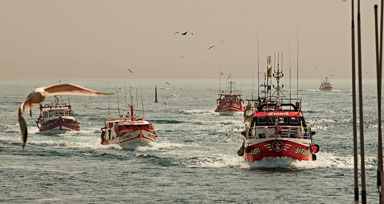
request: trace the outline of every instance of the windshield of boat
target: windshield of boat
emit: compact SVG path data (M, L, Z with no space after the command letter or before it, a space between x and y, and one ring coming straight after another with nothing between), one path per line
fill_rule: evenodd
M276 126L277 124L281 126L281 125L288 126L301 126L302 122L304 125L303 125L305 128L305 122L304 124L302 118L298 117L254 117L252 122L251 126Z

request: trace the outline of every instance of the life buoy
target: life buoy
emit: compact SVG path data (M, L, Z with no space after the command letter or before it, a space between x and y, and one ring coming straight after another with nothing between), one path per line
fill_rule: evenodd
M314 153L318 153L320 150L320 146L318 144L314 144L312 147L313 154Z

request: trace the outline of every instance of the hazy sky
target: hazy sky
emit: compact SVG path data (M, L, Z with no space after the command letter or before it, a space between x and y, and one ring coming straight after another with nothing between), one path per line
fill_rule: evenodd
M0 79L69 79L114 78L114 72L117 78L125 78L128 74L128 68L139 73L141 78L171 79L176 78L218 78L220 67L224 73L233 73L235 78L252 78L254 68L257 73L257 32L259 37L260 69L264 71L267 55L282 52L284 56L283 69L288 70L290 54L292 68L296 69L296 33L299 28L299 58L300 76L306 78L320 78L327 75L335 75L335 78L350 78L351 1L332 0L110 0L0 0ZM368 0L362 4L363 66L365 77L375 77L375 64L373 4L380 2ZM191 31L193 35L173 34L178 31ZM214 44L214 49L207 49Z

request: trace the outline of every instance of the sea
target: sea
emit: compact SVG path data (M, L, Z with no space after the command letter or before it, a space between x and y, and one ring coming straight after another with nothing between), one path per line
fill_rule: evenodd
M285 96L302 97L302 110L307 123L315 131L314 142L321 148L316 161L295 161L287 158L270 159L249 163L236 154L243 141L242 131L244 126L242 113L232 116L222 116L214 112L219 89L227 89L224 79L220 84L218 79L154 80L145 79L137 80L104 80L72 80L63 82L77 84L94 90L116 94L108 97L74 96L62 96L63 100L71 104L76 117L81 123L81 131L53 132L39 132L35 122L39 114L39 108L35 105L30 118L29 111L25 113L29 134L27 145L23 150L17 116L17 110L20 104L33 89L55 83L48 80L15 81L9 80L0 80L0 203L354 203L354 185L351 81L344 79L332 80L335 89L331 91L319 91L319 86L322 80L300 80L298 92L294 83L290 84L283 80ZM151 122L159 135L155 143L145 146L137 146L130 149L123 149L117 145L101 146L101 129L104 125L104 118L125 115L131 102L132 94L136 115ZM378 203L379 197L376 185L378 120L377 115L377 96L375 80L365 80L363 86L364 91L363 96L367 195L368 203ZM237 80L236 90L241 91L245 100L258 96L258 86L256 80ZM156 85L158 93L158 103L154 103ZM54 97L48 96L45 102L49 103Z

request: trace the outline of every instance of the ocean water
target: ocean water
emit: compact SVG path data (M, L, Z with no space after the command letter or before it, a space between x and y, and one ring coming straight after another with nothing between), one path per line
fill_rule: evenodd
M21 148L20 130L17 119L17 108L31 90L37 87L51 85L52 81L39 81L0 81L0 202L5 203L205 203L348 203L354 202L351 93L349 80L338 80L332 81L336 89L331 92L322 92L318 90L321 80L300 81L299 96L303 98L303 113L308 123L317 132L313 140L322 147L316 161L293 161L289 159L265 160L259 162L249 163L235 154L242 142L243 118L241 114L233 116L221 116L214 112L219 85L217 80L167 80L171 85L166 85L165 80L140 80L144 106L144 115L141 106L141 99L135 107L137 115L152 122L159 135L156 143L148 146L140 146L130 150L125 150L116 145L104 146L100 144L100 130L106 116L119 116L117 96L105 97L69 96L70 102L77 118L81 123L81 132L39 133L34 121L40 112L35 106L32 118L26 112L29 134L28 142L25 149ZM373 80L364 84L364 118L366 158L367 196L370 203L378 203L378 193L376 188L377 144L377 116L376 85ZM127 112L125 99L124 80L75 80L70 82L99 91L114 92L118 86L120 114ZM243 80L242 85L238 84L237 89L241 89L245 99L252 97L252 81ZM159 103L154 103L154 85L158 85ZM137 80L125 80L127 86L139 87ZM136 89L132 89L134 103L136 103ZM285 83L285 92L288 96L289 84ZM294 87L292 95L297 95ZM49 96L46 101L54 99Z

